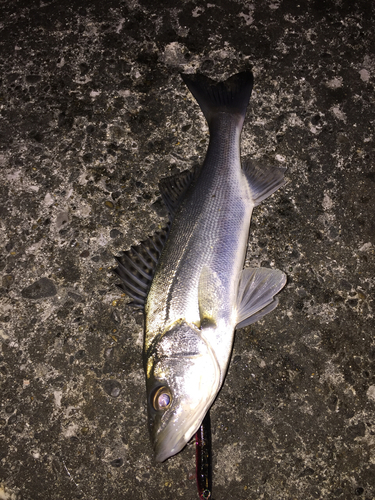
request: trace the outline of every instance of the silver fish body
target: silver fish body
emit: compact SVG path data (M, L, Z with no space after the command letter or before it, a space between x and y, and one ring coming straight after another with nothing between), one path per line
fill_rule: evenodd
M200 170L192 175L181 197L171 211L172 222L165 245L161 251L145 304L145 335L144 352L150 433L157 461L163 461L181 450L197 430L221 387L228 367L236 327L251 324L278 305L273 296L284 286L286 279L282 271L266 269L243 269L249 233L250 220L253 208L283 184L283 170L270 168L263 171L250 164L240 165L240 137L246 110L252 87L252 73L246 72L233 76L225 82L217 83L200 75L181 75L200 105L210 127L210 142L204 163Z

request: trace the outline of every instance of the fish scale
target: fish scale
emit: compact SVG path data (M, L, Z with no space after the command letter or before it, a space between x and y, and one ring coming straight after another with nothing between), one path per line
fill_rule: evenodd
M190 191L175 217L173 226L160 259L150 291L147 306L146 344L151 343L155 335L179 319L184 317L189 323L199 324L198 295L198 283L202 267L207 266L219 275L220 280L227 291L220 308L224 315L236 307L236 296L234 291L243 263L249 229L252 206L251 197L246 178L240 167L238 119L224 113L219 126L212 132L206 159L196 184ZM228 327L233 329L235 325L229 322Z

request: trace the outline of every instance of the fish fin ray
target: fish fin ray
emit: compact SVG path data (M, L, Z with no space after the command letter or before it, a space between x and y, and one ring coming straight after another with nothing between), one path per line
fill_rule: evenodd
M224 112L239 115L244 120L253 85L253 76L251 71L245 71L232 76L225 81L219 82L213 80L201 74L180 74L183 80L197 101L209 125L214 117L220 112Z
M126 293L129 297L133 299L134 300L130 303L130 305L137 304L137 308L138 307L144 308L145 301L145 297L130 289L125 283L122 282L115 285L123 292L121 293Z
M163 249L169 233L170 225L169 223L166 228L164 228L140 243L138 246L132 246L129 250L124 252L115 258L119 266L112 270L122 281L117 286L130 297L134 300L131 304L135 307L144 308L147 296L160 255Z
M187 170L160 180L159 187L163 200L169 212L171 220L172 220L186 193L197 173L197 167L192 170Z
M279 302L277 298L274 298L268 305L251 316L245 319L236 325L236 329L243 328L258 321L259 320L264 316L276 308Z
M259 205L262 201L271 195L285 183L284 174L286 169L270 166L262 167L253 161L246 160L242 167L248 181L253 200L255 206Z
M246 326L256 321L272 310L277 306L277 300L273 297L286 285L286 274L279 270L273 270L265 268L247 268L242 271L239 284L237 299L238 317L237 328Z

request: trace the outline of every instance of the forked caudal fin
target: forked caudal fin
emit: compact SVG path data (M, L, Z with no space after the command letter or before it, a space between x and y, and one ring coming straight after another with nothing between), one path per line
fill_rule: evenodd
M217 82L201 74L180 74L183 80L197 101L209 125L211 124L212 120L217 114L222 112L237 115L244 120L253 85L253 76L250 70L236 74L222 82Z

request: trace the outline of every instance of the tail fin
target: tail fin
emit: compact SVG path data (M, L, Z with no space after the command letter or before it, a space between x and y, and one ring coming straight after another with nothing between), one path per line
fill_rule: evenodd
M223 82L217 82L201 74L180 74L183 80L197 101L209 125L216 114L222 112L239 115L244 120L253 85L253 76L251 71L237 73Z

